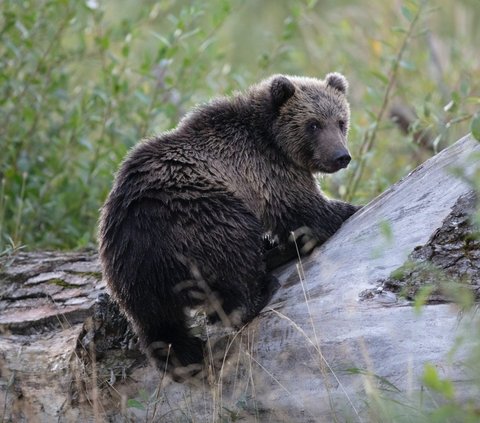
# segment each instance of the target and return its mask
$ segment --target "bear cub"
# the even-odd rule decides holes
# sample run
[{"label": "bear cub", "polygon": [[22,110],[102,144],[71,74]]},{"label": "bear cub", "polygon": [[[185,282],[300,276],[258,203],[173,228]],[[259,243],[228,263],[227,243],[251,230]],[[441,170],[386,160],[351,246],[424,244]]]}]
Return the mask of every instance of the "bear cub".
[{"label": "bear cub", "polygon": [[123,161],[101,213],[99,233],[99,249],[104,275],[111,293],[133,325],[144,351],[159,365],[164,364],[167,354],[174,367],[184,367],[201,363],[203,359],[203,342],[189,332],[186,322],[187,310],[200,306],[205,308],[211,320],[230,321],[232,325],[248,322],[268,303],[277,282],[268,272],[264,239],[268,235],[276,239],[280,250],[288,248],[290,232],[308,227],[309,238],[319,244],[327,240],[359,207],[344,202],[325,198],[316,182],[315,173],[332,173],[346,167],[352,159],[346,146],[350,112],[346,96],[349,83],[340,73],[330,73],[323,79],[275,75],[230,98],[219,98],[199,107],[182,119],[176,129],[139,143]]}]

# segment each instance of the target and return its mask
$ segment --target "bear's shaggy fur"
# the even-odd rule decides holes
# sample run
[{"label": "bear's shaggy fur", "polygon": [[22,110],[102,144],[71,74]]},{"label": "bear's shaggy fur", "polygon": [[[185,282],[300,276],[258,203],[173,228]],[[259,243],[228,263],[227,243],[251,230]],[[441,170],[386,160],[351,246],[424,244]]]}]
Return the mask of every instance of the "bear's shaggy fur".
[{"label": "bear's shaggy fur", "polygon": [[99,232],[100,255],[106,281],[114,297],[133,324],[143,347],[153,360],[164,359],[165,349],[170,343],[177,364],[184,366],[201,362],[203,357],[202,341],[190,334],[186,326],[186,309],[203,304],[212,308],[211,319],[226,315],[235,323],[248,322],[269,302],[276,281],[266,272],[263,236],[271,233],[282,245],[288,242],[290,232],[306,226],[319,244],[327,240],[358,207],[343,202],[328,199],[320,192],[313,174],[319,172],[332,173],[348,165],[350,158],[346,145],[349,120],[349,106],[346,99],[348,84],[342,75],[332,72],[324,80],[276,75],[231,98],[221,98],[199,107],[183,119],[176,129],[140,143],[129,154],[121,166],[112,189],[102,211]]}]

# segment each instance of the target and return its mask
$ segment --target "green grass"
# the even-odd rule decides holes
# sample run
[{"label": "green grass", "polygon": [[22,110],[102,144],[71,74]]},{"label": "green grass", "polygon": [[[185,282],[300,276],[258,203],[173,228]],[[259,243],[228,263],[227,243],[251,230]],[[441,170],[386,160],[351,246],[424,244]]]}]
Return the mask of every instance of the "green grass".
[{"label": "green grass", "polygon": [[334,69],[343,72],[350,80],[352,113],[351,147],[355,161],[348,170],[323,180],[326,193],[362,203],[372,198],[435,152],[418,147],[411,134],[404,135],[387,119],[391,102],[402,102],[417,111],[416,128],[429,128],[436,148],[448,145],[473,128],[477,134],[479,123],[471,118],[480,106],[478,42],[480,10],[479,2],[445,0],[440,9],[435,2],[405,1],[401,7],[392,2],[372,1],[367,9],[362,1],[325,2],[284,0],[275,2],[212,0],[208,2],[169,1],[134,1],[4,0],[0,7],[0,251],[24,246],[30,250],[42,248],[68,249],[95,246],[98,211],[110,188],[115,170],[129,148],[142,138],[174,127],[183,114],[197,103],[245,87],[275,72],[321,76]]},{"label": "green grass", "polygon": [[[434,153],[471,131],[480,139],[480,57],[477,52],[480,38],[480,4],[477,0],[405,1],[289,0],[268,1],[244,0],[177,1],[89,0],[4,0],[0,2],[0,259],[20,249],[68,249],[95,247],[98,212],[110,188],[118,165],[128,150],[142,138],[174,127],[182,116],[197,103],[244,88],[275,72],[322,77],[330,71],[342,71],[349,79],[352,116],[350,144],[354,159],[349,169],[322,180],[323,189],[331,196],[365,204]],[[449,380],[440,379],[434,368],[426,366],[424,376],[425,391],[442,405],[433,408],[409,401],[395,403],[378,392],[369,401],[371,421],[478,421],[479,403],[459,401]],[[393,103],[412,107],[417,117],[410,132],[403,135],[388,117]],[[472,348],[470,367],[478,388],[480,353],[478,327],[471,330]],[[416,142],[419,129],[429,132],[430,148],[424,148]],[[131,407],[141,404],[132,400]]]}]

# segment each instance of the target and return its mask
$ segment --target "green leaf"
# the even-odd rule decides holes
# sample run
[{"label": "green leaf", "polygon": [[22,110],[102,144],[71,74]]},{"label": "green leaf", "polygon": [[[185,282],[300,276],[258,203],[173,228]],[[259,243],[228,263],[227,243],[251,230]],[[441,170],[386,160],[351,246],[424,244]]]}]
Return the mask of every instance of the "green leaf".
[{"label": "green leaf", "polygon": [[470,86],[468,82],[466,80],[462,80],[460,86],[460,91],[463,97],[467,97],[470,90]]},{"label": "green leaf", "polygon": [[471,104],[480,104],[480,97],[470,96],[465,99],[466,103]]},{"label": "green leaf", "polygon": [[385,84],[389,84],[388,83],[389,80],[387,76],[380,72],[375,70],[370,71],[373,76],[374,76],[380,80]]},{"label": "green leaf", "polygon": [[423,108],[423,113],[425,117],[425,118],[429,118],[431,114],[431,111],[428,103],[424,103]]},{"label": "green leaf", "polygon": [[418,292],[415,297],[414,306],[415,312],[419,313],[421,311],[421,307],[423,307],[426,303],[429,297],[434,290],[434,286],[430,285],[426,285],[421,288]]},{"label": "green leaf", "polygon": [[129,44],[124,44],[122,47],[121,52],[122,56],[126,58],[127,57],[128,57],[130,51],[130,47]]},{"label": "green leaf", "polygon": [[408,32],[407,29],[403,28],[404,27],[395,26],[391,28],[392,32],[405,34],[406,33]]},{"label": "green leaf", "polygon": [[448,380],[442,380],[439,376],[436,368],[431,364],[427,363],[424,368],[423,381],[426,386],[436,392],[443,395],[446,399],[453,399],[454,395],[454,387],[452,381]]},{"label": "green leaf", "polygon": [[385,220],[382,220],[380,223],[380,231],[387,241],[392,241],[393,237],[393,233],[392,228],[389,222]]},{"label": "green leaf", "polygon": [[162,35],[154,31],[151,31],[151,34],[166,46],[166,47],[171,48],[172,45],[168,39]]},{"label": "green leaf", "polygon": [[461,96],[457,91],[453,91],[451,95],[452,95],[452,100],[456,103],[460,103],[461,101]]},{"label": "green leaf", "polygon": [[471,132],[473,137],[478,141],[480,141],[480,113],[476,113],[478,114],[475,114],[471,122]]},{"label": "green leaf", "polygon": [[409,22],[413,19],[413,15],[411,10],[406,6],[402,6],[401,9],[402,14]]},{"label": "green leaf", "polygon": [[416,70],[416,66],[412,63],[404,60],[402,60],[399,62],[399,66],[405,69],[413,71]]},{"label": "green leaf", "polygon": [[139,401],[135,399],[128,399],[127,404],[127,408],[134,408],[138,409],[143,410],[145,409],[144,405]]},{"label": "green leaf", "polygon": [[403,266],[399,268],[394,270],[391,274],[390,277],[395,280],[402,280],[405,275],[405,269]]},{"label": "green leaf", "polygon": [[348,368],[344,370],[346,374],[363,375],[373,377],[379,381],[381,385],[383,385],[384,389],[393,392],[401,392],[401,390],[386,378],[378,375],[374,373],[367,370],[355,367],[351,367],[353,368]]}]

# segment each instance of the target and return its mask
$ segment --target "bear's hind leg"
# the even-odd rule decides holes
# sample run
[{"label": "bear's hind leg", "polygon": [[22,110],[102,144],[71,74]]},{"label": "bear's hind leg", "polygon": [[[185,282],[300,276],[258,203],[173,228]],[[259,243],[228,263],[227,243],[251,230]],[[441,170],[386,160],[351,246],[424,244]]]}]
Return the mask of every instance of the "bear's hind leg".
[{"label": "bear's hind leg", "polygon": [[184,322],[178,322],[175,324],[163,321],[158,324],[150,321],[148,325],[148,330],[143,332],[141,341],[148,356],[156,362],[159,369],[163,365],[171,364],[175,367],[185,367],[193,365],[201,365],[204,355],[204,344],[202,340],[190,334]]},{"label": "bear's hind leg", "polygon": [[242,202],[225,192],[224,194],[215,199],[209,198],[209,204],[204,206],[209,212],[204,218],[209,221],[207,225],[200,218],[195,225],[195,239],[201,241],[190,249],[189,254],[199,266],[201,275],[207,282],[209,288],[215,295],[216,305],[221,307],[220,313],[213,309],[209,316],[210,321],[222,320],[225,324],[237,326],[253,319],[269,301],[278,284],[274,277],[266,273],[263,252],[263,239],[264,229],[259,219],[244,206]]}]

